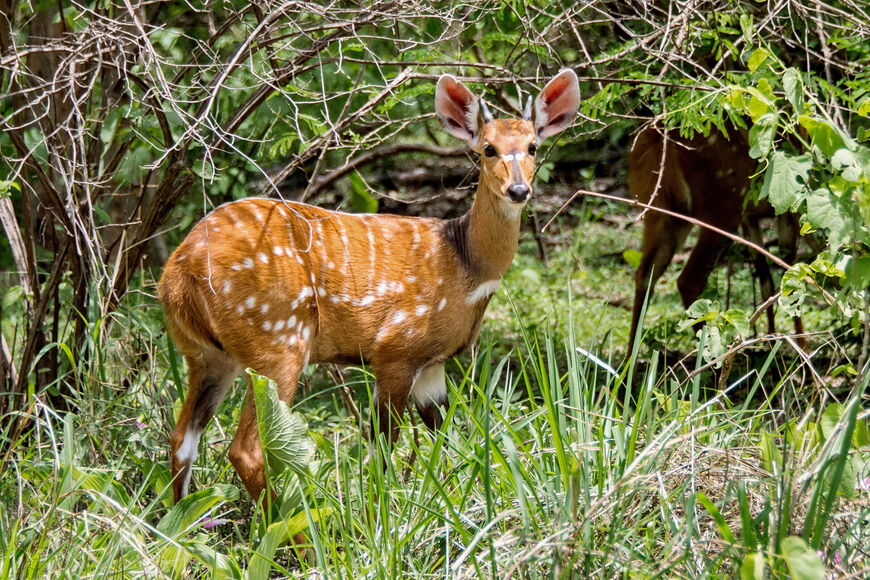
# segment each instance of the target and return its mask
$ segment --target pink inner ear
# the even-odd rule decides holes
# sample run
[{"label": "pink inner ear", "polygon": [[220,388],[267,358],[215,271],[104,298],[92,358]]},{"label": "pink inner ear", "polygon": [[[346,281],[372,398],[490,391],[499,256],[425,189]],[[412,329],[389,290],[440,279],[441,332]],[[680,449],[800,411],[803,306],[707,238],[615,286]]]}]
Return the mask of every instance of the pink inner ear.
[{"label": "pink inner ear", "polygon": [[541,96],[546,104],[549,105],[565,94],[565,92],[569,85],[568,80],[565,75],[561,75],[548,84]]},{"label": "pink inner ear", "polygon": [[461,107],[467,107],[468,104],[472,97],[468,91],[462,86],[457,83],[450,83],[445,88],[451,102],[457,104]]}]

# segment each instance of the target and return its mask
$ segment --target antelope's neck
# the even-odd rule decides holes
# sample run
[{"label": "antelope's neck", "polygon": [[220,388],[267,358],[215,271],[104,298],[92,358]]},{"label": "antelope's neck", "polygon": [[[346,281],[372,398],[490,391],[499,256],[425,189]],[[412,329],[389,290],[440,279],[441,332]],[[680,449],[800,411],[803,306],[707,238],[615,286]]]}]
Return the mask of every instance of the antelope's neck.
[{"label": "antelope's neck", "polygon": [[460,218],[448,222],[445,231],[446,236],[453,245],[466,269],[474,281],[482,282],[501,278],[507,271],[515,254],[519,238],[521,207],[506,207],[496,193],[488,190],[485,181],[481,180],[472,207],[468,213]]}]

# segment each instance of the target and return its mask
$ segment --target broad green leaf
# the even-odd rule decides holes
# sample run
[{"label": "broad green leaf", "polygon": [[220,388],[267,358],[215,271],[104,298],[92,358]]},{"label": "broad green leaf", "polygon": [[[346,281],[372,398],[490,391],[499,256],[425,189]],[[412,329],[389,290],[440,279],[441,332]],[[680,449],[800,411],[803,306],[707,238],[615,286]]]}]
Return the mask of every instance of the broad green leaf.
[{"label": "broad green leaf", "polygon": [[781,544],[782,555],[788,567],[791,579],[794,580],[823,580],[825,570],[817,552],[811,549],[802,538],[791,536],[784,539]]},{"label": "broad green leaf", "polygon": [[239,494],[238,489],[232,485],[224,484],[217,484],[211,487],[192,493],[181,500],[158,522],[157,529],[163,534],[172,537],[182,533],[190,528],[210,510],[219,504],[237,499]]},{"label": "broad green leaf", "polygon": [[271,470],[278,475],[288,469],[296,473],[307,473],[313,452],[313,444],[307,434],[307,425],[301,415],[291,412],[289,405],[278,398],[276,383],[249,370],[251,376],[257,412],[257,420],[261,444]]},{"label": "broad green leaf", "polygon": [[783,86],[785,91],[786,97],[793,107],[797,116],[803,113],[803,90],[802,81],[799,72],[793,68],[788,68],[783,77]]},{"label": "broad green leaf", "polygon": [[748,553],[742,562],[740,572],[741,576],[741,580],[764,580],[765,576],[766,562],[763,554],[759,552]]},{"label": "broad green leaf", "polygon": [[839,172],[847,180],[853,183],[857,183],[861,181],[862,177],[866,178],[863,172],[857,155],[851,151],[845,148],[840,148],[834,152],[831,158],[831,163],[835,171]]},{"label": "broad green leaf", "polygon": [[870,257],[864,256],[850,260],[845,270],[845,282],[853,288],[861,290],[870,287]]},{"label": "broad green leaf", "polygon": [[[161,519],[156,528],[163,535],[173,540],[159,554],[160,567],[171,576],[178,577],[183,569],[198,551],[195,546],[191,552],[188,548],[196,542],[177,539],[183,534],[190,529],[210,510],[222,503],[233,500],[238,499],[238,489],[233,486],[223,484],[220,484],[201,490],[187,496],[180,501]],[[213,554],[208,557],[213,560]]]},{"label": "broad green leaf", "polygon": [[754,72],[770,57],[770,53],[766,49],[760,48],[752,52],[749,58],[747,63],[747,67],[750,72]]},{"label": "broad green leaf", "polygon": [[857,108],[857,113],[859,116],[866,117],[870,116],[870,97],[865,97],[860,103]]},{"label": "broad green leaf", "polygon": [[812,157],[809,153],[796,156],[791,156],[779,151],[774,151],[770,157],[770,162],[765,174],[764,182],[761,189],[761,199],[768,198],[776,213],[781,214],[793,208],[806,196],[808,175],[813,165]]},{"label": "broad green leaf", "polygon": [[767,113],[756,119],[749,133],[750,156],[755,159],[760,159],[767,156],[772,148],[777,126],[776,115],[772,113]]},{"label": "broad green leaf", "polygon": [[810,136],[813,145],[819,149],[826,157],[831,158],[838,149],[846,148],[852,150],[856,149],[853,141],[847,137],[838,129],[825,120],[814,116],[802,115],[798,120],[801,125],[805,128]]},{"label": "broad green leaf", "polygon": [[845,412],[845,407],[839,403],[832,403],[827,406],[823,412],[820,420],[818,426],[823,441],[827,441],[834,431],[837,424],[842,418]]},{"label": "broad green leaf", "polygon": [[827,230],[829,247],[836,249],[851,238],[851,231],[850,227],[851,219],[841,200],[828,190],[823,187],[810,193],[806,200],[807,204],[806,218],[815,228]]}]

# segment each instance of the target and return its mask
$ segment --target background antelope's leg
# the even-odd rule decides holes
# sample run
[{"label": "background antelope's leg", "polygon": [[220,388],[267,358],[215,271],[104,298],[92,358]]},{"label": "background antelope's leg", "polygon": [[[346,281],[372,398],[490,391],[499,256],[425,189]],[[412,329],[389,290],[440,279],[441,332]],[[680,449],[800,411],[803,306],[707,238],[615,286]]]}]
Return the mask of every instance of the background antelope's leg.
[{"label": "background antelope's leg", "polygon": [[635,289],[632,313],[632,319],[629,343],[629,349],[633,348],[638,328],[640,324],[640,316],[648,289],[651,297],[655,284],[667,268],[675,253],[681,246],[691,227],[687,222],[656,213],[651,209],[645,218],[643,234],[641,262],[635,274]]}]

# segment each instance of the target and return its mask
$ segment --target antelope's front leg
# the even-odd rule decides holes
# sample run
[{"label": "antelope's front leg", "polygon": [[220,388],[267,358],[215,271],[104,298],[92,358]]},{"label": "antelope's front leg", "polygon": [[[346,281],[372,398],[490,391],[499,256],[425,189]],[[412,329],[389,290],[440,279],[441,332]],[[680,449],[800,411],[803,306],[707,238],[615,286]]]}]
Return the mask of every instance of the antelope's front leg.
[{"label": "antelope's front leg", "polygon": [[374,440],[378,431],[383,434],[390,444],[395,444],[398,438],[399,430],[399,424],[403,416],[409,394],[413,385],[416,372],[414,368],[406,363],[391,363],[372,364],[376,377],[375,406],[376,416],[372,417],[371,435]]},{"label": "antelope's front leg", "polygon": [[448,404],[446,384],[444,370],[444,363],[438,363],[422,369],[411,387],[411,394],[419,414],[425,425],[433,432],[439,430],[443,423],[443,413],[446,414]]}]

